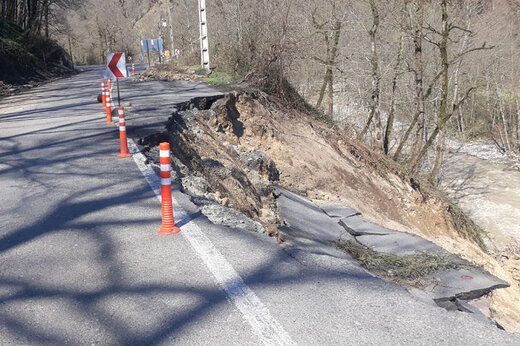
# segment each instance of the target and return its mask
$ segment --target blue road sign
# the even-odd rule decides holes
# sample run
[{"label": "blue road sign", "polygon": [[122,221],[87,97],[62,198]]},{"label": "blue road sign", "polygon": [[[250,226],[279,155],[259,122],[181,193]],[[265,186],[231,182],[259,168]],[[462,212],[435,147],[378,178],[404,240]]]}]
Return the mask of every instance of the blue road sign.
[{"label": "blue road sign", "polygon": [[157,39],[145,39],[141,41],[141,45],[144,53],[145,52],[158,51],[162,51],[163,49],[163,40],[159,38]]}]

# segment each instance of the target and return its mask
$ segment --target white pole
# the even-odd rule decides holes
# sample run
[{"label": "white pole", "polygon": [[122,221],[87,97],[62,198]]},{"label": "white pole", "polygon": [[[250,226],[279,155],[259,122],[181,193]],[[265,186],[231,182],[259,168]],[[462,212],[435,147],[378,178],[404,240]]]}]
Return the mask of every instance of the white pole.
[{"label": "white pole", "polygon": [[171,53],[170,56],[173,56],[175,51],[174,42],[174,32],[172,19],[171,12],[171,5],[169,1],[167,4],[168,14],[168,18],[170,29],[170,39],[171,43],[170,52]]},{"label": "white pole", "polygon": [[198,0],[199,8],[199,12],[200,34],[201,60],[201,64],[202,68],[209,72],[210,72],[209,48],[208,39],[208,34],[206,16],[206,9],[205,0]]}]

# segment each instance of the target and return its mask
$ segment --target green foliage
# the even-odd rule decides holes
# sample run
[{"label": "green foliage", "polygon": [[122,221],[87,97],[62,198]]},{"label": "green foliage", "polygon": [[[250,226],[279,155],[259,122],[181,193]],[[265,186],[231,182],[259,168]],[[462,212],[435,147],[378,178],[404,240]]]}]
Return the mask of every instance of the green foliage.
[{"label": "green foliage", "polygon": [[22,29],[17,26],[2,19],[0,19],[0,38],[14,40],[19,39],[23,34]]},{"label": "green foliage", "polygon": [[3,66],[0,70],[0,80],[10,83],[15,83],[20,80],[20,78],[31,75],[38,64],[37,58],[28,51],[26,50],[24,46],[17,42],[12,40],[0,38],[0,66]]},{"label": "green foliage", "polygon": [[24,83],[28,80],[40,80],[45,79],[53,75],[62,73],[66,71],[70,71],[70,59],[64,50],[55,41],[26,33],[20,27],[2,20],[0,24],[0,80],[12,84]]},{"label": "green foliage", "polygon": [[234,78],[230,75],[224,72],[213,72],[208,76],[202,79],[204,81],[211,84],[216,85],[228,84],[229,83],[234,82]]}]

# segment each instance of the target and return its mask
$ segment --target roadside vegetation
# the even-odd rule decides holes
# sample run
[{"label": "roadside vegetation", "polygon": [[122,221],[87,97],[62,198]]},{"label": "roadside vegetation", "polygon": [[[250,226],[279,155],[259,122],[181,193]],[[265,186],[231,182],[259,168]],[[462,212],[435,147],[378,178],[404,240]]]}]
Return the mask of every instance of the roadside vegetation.
[{"label": "roadside vegetation", "polygon": [[[11,0],[4,0],[0,9],[0,95],[8,94],[21,87],[27,87],[57,76],[72,73],[72,63],[70,57],[58,43],[49,36],[49,20],[36,10],[49,11],[40,6],[36,9],[30,8],[34,13],[23,9],[22,4]],[[29,6],[29,0],[26,5]]]},{"label": "roadside vegetation", "polygon": [[42,80],[71,71],[71,64],[68,56],[62,48],[55,41],[38,36],[26,33],[19,27],[11,23],[4,21],[0,21],[0,67],[0,81],[13,84],[18,84],[36,80]]},{"label": "roadside vegetation", "polygon": [[209,75],[201,79],[204,81],[211,84],[216,85],[220,85],[227,84],[231,83],[235,81],[234,77],[225,72],[220,72],[216,71],[218,72],[213,72]]},{"label": "roadside vegetation", "polygon": [[440,255],[423,253],[407,256],[399,256],[379,253],[369,248],[351,241],[337,241],[336,246],[352,256],[355,259],[365,268],[375,275],[398,284],[403,285],[420,288],[429,284],[425,279],[428,275],[437,271],[448,269],[458,269],[460,265],[453,263],[448,257]]}]

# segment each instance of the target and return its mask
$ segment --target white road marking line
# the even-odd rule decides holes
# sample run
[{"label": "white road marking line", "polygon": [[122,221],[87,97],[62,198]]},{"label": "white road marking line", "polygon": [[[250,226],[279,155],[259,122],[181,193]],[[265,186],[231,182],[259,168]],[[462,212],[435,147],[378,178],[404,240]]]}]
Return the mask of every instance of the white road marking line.
[{"label": "white road marking line", "polygon": [[[210,240],[195,223],[187,222],[182,228],[181,234],[185,237],[213,275],[216,281],[242,314],[244,318],[250,325],[253,331],[265,345],[296,345],[281,325],[270,313],[254,292],[248,287],[240,276]],[[132,139],[128,139],[129,150],[133,155],[134,160],[152,189],[160,200],[161,192],[161,181],[152,168],[145,164],[146,158],[140,151]],[[189,221],[189,216],[172,196],[176,218]]]}]

